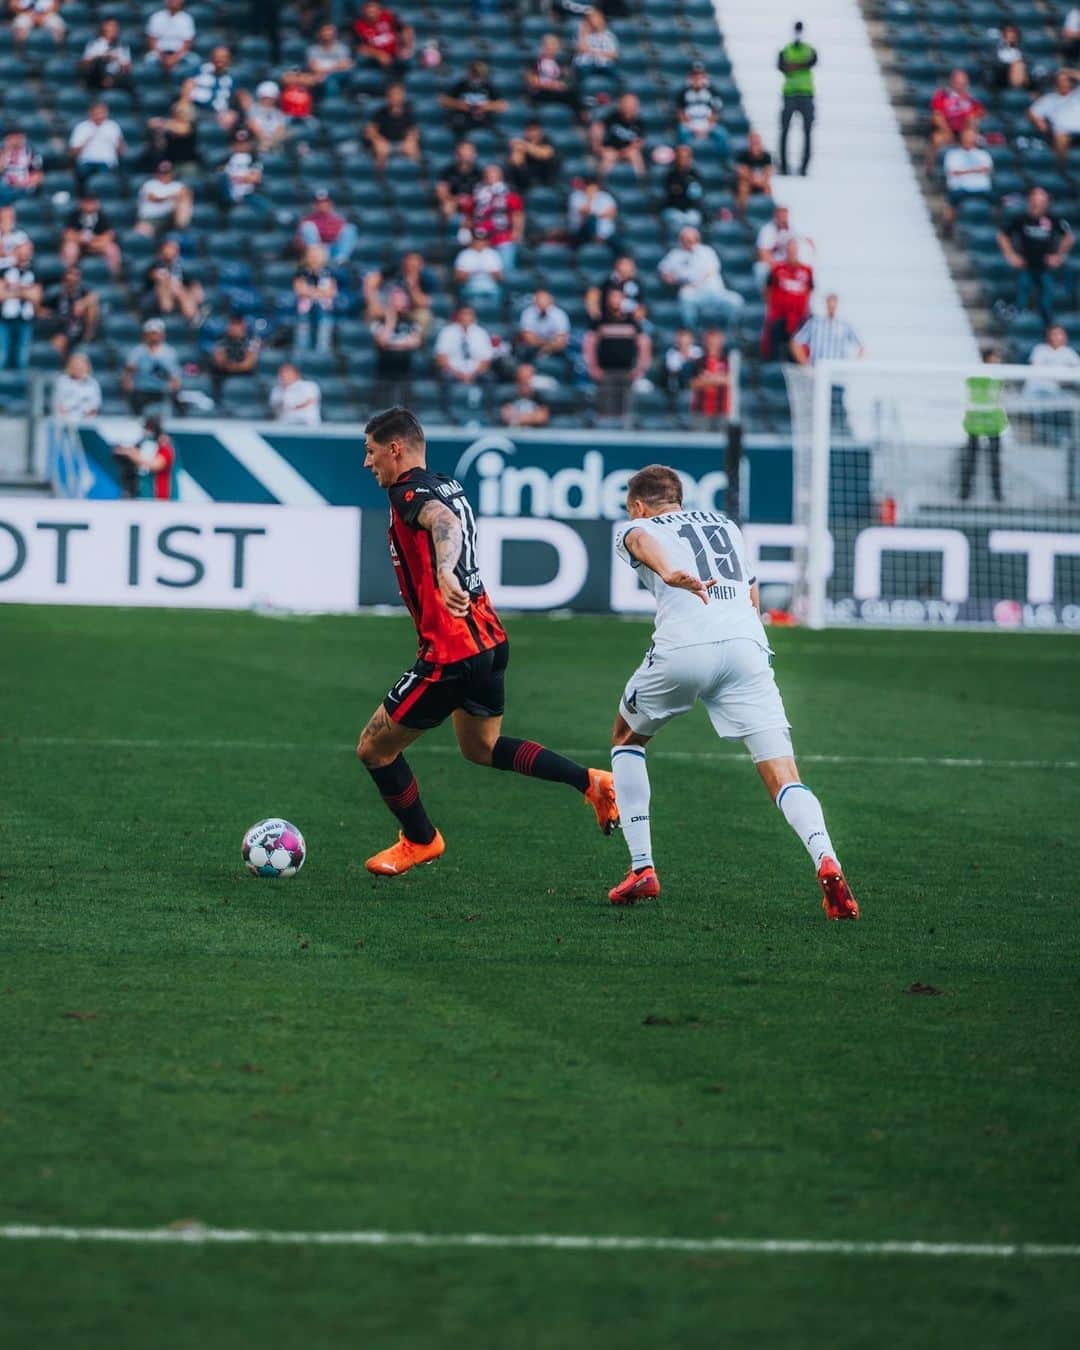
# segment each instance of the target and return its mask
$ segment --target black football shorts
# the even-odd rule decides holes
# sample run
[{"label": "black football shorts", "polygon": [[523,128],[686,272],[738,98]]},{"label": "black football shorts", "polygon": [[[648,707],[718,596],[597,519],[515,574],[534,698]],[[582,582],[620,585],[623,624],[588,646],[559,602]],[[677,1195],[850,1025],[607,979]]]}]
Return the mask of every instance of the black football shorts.
[{"label": "black football shorts", "polygon": [[505,705],[504,680],[509,657],[509,643],[505,642],[462,661],[439,666],[421,659],[396,682],[384,699],[383,705],[392,721],[416,730],[428,730],[439,726],[458,708],[476,717],[494,717],[503,715]]}]

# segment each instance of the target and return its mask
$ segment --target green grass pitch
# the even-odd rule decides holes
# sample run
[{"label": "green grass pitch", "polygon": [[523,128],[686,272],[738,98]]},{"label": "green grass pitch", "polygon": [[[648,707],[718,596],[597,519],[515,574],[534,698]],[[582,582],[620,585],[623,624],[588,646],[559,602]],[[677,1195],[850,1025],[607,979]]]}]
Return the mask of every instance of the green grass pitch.
[{"label": "green grass pitch", "polygon": [[[800,750],[864,912],[857,926],[825,923],[811,867],[739,748],[716,742],[702,713],[664,732],[650,761],[661,901],[621,912],[604,898],[627,864],[621,839],[604,840],[574,792],[466,765],[440,730],[410,754],[430,812],[449,842],[441,863],[388,883],[368,878],[361,861],[395,832],[350,746],[377,699],[412,658],[412,629],[402,618],[275,620],[243,615],[0,608],[0,1223],[153,1227],[187,1219],[236,1228],[1068,1243],[1080,1241],[1077,1176],[1078,716],[1080,649],[1070,638],[988,634],[777,631],[777,669]],[[848,1256],[102,1245],[0,1241],[0,1346],[89,1350],[367,1347],[576,1350],[738,1347],[1074,1346],[1080,1317],[1080,1261]],[[603,763],[618,692],[648,639],[640,621],[512,619],[507,730]],[[240,869],[239,837],[254,820],[280,812],[306,832],[309,862],[292,882],[255,881]]]}]

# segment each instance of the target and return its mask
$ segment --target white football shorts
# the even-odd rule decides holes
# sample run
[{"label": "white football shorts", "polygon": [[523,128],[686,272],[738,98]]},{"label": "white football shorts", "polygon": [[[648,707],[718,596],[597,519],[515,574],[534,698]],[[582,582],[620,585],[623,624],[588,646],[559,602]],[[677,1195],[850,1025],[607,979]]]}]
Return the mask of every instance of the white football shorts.
[{"label": "white football shorts", "polygon": [[690,711],[699,700],[705,707],[718,737],[745,740],[754,762],[793,755],[789,723],[771,665],[771,654],[753,639],[735,638],[724,641],[661,651],[651,649],[628,682],[620,702],[620,714],[633,731],[643,735],[654,735],[669,721]]}]

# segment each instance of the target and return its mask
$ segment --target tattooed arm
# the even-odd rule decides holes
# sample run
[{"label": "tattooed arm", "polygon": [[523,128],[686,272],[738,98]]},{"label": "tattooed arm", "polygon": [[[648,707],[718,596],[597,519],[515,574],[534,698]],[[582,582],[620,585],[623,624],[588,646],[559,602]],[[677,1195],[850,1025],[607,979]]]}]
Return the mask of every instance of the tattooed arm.
[{"label": "tattooed arm", "polygon": [[469,612],[470,596],[459,584],[455,572],[463,544],[462,525],[455,513],[442,503],[433,500],[425,504],[417,518],[419,525],[431,533],[436,556],[438,586],[443,600],[448,610],[457,617],[463,617]]}]

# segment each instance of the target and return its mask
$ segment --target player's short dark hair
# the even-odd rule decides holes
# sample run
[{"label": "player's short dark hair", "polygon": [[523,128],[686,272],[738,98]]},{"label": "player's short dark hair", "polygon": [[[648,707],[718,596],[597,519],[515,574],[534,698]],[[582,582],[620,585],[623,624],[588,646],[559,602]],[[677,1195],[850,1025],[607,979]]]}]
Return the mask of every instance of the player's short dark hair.
[{"label": "player's short dark hair", "polygon": [[627,488],[628,498],[639,500],[646,506],[655,507],[669,502],[682,503],[683,497],[683,483],[677,472],[668,466],[654,464],[645,467],[630,478]]},{"label": "player's short dark hair", "polygon": [[406,442],[419,449],[425,446],[425,435],[420,422],[412,411],[402,406],[395,406],[375,414],[364,427],[365,434],[375,441],[384,444],[396,439]]}]

